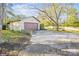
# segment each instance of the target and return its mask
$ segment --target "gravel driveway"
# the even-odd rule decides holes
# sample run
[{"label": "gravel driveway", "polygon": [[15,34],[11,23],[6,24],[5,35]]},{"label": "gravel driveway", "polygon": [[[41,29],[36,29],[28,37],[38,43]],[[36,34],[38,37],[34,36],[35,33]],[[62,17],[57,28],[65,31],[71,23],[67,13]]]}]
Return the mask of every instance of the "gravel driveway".
[{"label": "gravel driveway", "polygon": [[[67,56],[72,55],[70,56],[74,55],[72,56],[77,55],[79,55],[79,35],[77,34],[67,33],[59,32],[45,31],[37,31],[33,33],[32,36],[31,40],[32,44],[26,47],[24,51],[25,55],[28,55],[28,54],[26,54],[28,51],[29,54],[30,55],[66,55]],[[24,55],[22,53],[22,52],[20,54]]]}]

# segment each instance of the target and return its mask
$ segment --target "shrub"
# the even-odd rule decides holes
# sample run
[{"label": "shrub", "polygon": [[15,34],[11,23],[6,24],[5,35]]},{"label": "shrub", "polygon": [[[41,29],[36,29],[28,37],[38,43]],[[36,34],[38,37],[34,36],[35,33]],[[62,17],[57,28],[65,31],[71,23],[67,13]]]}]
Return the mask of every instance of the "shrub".
[{"label": "shrub", "polygon": [[40,29],[43,30],[44,30],[44,24],[40,24]]}]

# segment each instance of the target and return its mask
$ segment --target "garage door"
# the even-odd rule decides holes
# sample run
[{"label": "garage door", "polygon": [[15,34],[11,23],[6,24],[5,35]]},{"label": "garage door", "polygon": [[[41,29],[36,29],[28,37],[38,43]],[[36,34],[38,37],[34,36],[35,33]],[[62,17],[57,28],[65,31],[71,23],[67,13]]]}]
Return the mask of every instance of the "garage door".
[{"label": "garage door", "polygon": [[27,30],[38,30],[38,23],[36,23],[24,22],[24,29]]}]

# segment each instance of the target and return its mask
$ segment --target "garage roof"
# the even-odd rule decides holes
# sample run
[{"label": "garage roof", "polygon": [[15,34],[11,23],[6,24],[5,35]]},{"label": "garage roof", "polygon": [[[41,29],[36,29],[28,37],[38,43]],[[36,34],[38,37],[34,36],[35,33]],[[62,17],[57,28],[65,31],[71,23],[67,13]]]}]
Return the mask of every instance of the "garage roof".
[{"label": "garage roof", "polygon": [[30,17],[29,17],[22,19],[22,21],[27,22],[32,22],[39,23],[40,22],[36,17],[32,16]]}]

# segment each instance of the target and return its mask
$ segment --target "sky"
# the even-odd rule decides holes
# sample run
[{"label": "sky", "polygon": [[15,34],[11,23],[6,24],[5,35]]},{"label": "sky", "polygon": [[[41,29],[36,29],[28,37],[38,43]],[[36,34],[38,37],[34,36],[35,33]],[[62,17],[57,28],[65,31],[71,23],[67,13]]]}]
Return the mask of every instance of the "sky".
[{"label": "sky", "polygon": [[79,9],[79,3],[75,3],[74,5],[74,9],[75,7],[78,11]]},{"label": "sky", "polygon": [[[35,8],[33,7],[40,8],[46,8],[50,6],[50,4],[48,3],[15,3],[17,4],[13,4],[12,8],[13,8],[15,13],[18,15],[21,15],[19,14],[24,15],[28,17],[29,16],[38,16],[38,10],[32,8]],[[79,9],[79,3],[76,3],[76,5],[75,3],[73,7],[77,9],[78,11]],[[31,9],[30,10],[30,8],[31,8]]]},{"label": "sky", "polygon": [[38,10],[34,9],[35,8],[45,8],[51,4],[39,3],[34,3],[36,4],[32,3],[24,3],[26,4],[22,3],[18,3],[16,4],[15,4],[11,7],[13,8],[15,13],[19,15],[19,14],[24,15],[28,16],[26,17],[31,16],[37,16],[38,14]]}]

